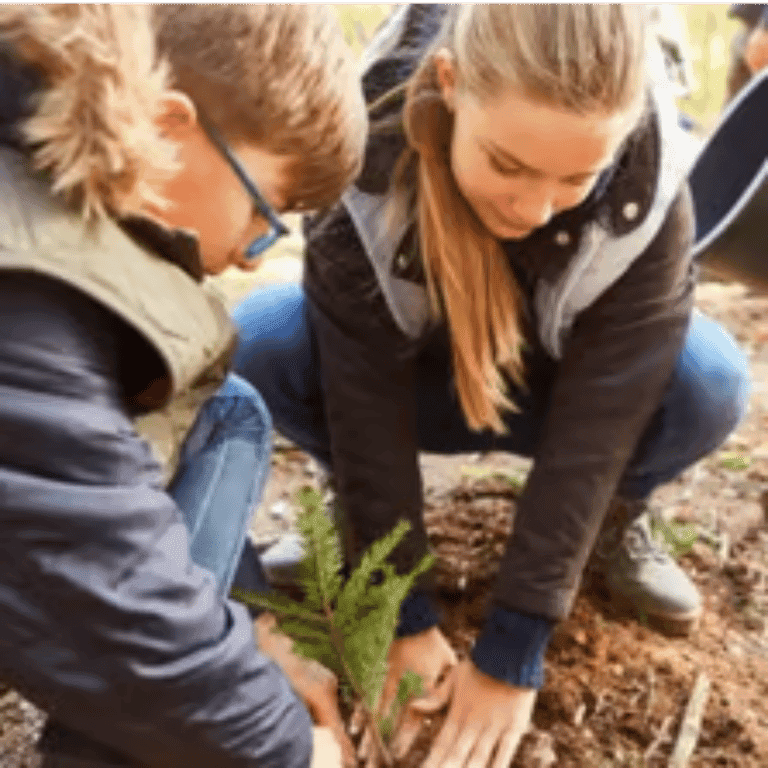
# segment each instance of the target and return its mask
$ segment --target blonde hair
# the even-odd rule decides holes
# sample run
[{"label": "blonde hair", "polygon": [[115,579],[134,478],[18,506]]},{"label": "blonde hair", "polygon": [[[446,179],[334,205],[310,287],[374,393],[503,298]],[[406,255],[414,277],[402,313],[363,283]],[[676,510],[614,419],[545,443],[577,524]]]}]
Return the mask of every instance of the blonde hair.
[{"label": "blonde hair", "polygon": [[446,316],[451,333],[453,370],[460,402],[469,427],[504,432],[503,409],[516,410],[507,394],[504,373],[523,387],[521,311],[523,298],[499,241],[482,224],[459,191],[449,165],[452,118],[440,93],[434,58],[439,51],[448,51],[456,72],[458,89],[482,101],[495,98],[509,87],[540,103],[582,114],[603,113],[610,115],[633,109],[643,101],[645,32],[641,12],[634,6],[550,4],[543,5],[467,4],[450,8],[440,33],[404,87],[405,103],[401,119],[408,146],[396,165],[391,205],[385,226],[393,227],[415,209],[420,236],[420,246],[433,313]]},{"label": "blonde hair", "polygon": [[13,46],[20,59],[40,70],[45,80],[32,116],[21,126],[25,138],[33,147],[36,167],[50,171],[54,192],[63,194],[89,218],[137,210],[147,203],[163,207],[155,189],[178,170],[175,144],[160,137],[154,121],[166,90],[175,87],[186,92],[205,116],[227,139],[248,141],[274,153],[296,156],[291,178],[302,197],[289,201],[294,208],[315,208],[331,203],[360,171],[367,123],[356,65],[330,8],[306,5],[75,5],[0,6],[0,38]]},{"label": "blonde hair", "polygon": [[186,4],[174,6],[162,5],[154,6],[160,52],[170,60],[176,86],[188,93],[213,124],[230,140],[243,139],[271,152],[297,158],[289,172],[302,197],[292,200],[289,208],[306,210],[321,208],[335,201],[361,170],[368,125],[358,63],[344,40],[335,10],[329,5],[267,4],[227,6]]}]

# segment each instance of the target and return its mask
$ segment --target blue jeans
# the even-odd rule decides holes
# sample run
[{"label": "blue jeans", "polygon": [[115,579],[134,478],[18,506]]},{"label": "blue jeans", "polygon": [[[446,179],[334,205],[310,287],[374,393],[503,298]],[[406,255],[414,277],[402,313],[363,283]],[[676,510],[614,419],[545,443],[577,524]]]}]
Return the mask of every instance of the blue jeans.
[{"label": "blue jeans", "polygon": [[203,404],[181,448],[178,468],[167,489],[179,507],[190,534],[191,559],[198,565],[212,572],[223,595],[229,593],[231,587],[263,592],[269,588],[253,545],[247,535],[253,508],[261,499],[270,467],[272,422],[264,401],[247,381],[230,374],[221,388]]},{"label": "blue jeans", "polygon": [[[667,482],[722,443],[743,417],[748,403],[750,388],[748,361],[722,326],[695,312],[673,374],[655,414],[651,418],[620,483],[617,493],[629,499],[645,499],[657,485]],[[258,389],[268,406],[277,429],[328,467],[331,463],[329,434],[324,415],[318,351],[302,288],[296,285],[278,285],[254,291],[232,313],[240,331],[240,341],[234,369]],[[530,393],[511,391],[522,412],[508,415],[509,435],[499,436],[489,432],[475,433],[468,429],[451,387],[450,362],[446,345],[436,343],[421,352],[417,361],[417,432],[420,449],[437,453],[457,453],[496,450],[532,457],[546,413],[548,393],[557,368],[554,362],[534,368],[529,379]]]}]

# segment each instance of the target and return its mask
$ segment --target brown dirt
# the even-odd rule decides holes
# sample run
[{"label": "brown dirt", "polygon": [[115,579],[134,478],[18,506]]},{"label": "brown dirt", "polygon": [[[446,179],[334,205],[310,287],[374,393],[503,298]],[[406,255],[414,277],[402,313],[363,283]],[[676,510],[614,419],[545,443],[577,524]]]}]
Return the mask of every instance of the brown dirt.
[{"label": "brown dirt", "polygon": [[[707,544],[698,544],[682,559],[706,597],[707,611],[698,629],[688,638],[666,638],[628,616],[616,615],[600,594],[585,586],[570,618],[559,627],[547,653],[547,681],[540,694],[534,716],[534,726],[514,764],[515,768],[556,765],[562,768],[666,767],[677,736],[680,721],[698,672],[704,671],[713,682],[697,747],[689,768],[709,766],[768,766],[768,645],[765,634],[768,593],[768,531],[755,531],[722,563]],[[430,512],[430,536],[440,556],[438,567],[446,618],[443,627],[461,655],[466,654],[480,626],[494,565],[505,542],[512,505],[509,488],[496,482],[499,495],[493,498],[493,484],[485,482],[459,486],[449,502]],[[400,768],[415,768],[423,763],[429,748],[429,739],[423,739]],[[476,523],[481,518],[487,523],[480,534]],[[433,735],[439,727],[439,721],[429,727]]]}]

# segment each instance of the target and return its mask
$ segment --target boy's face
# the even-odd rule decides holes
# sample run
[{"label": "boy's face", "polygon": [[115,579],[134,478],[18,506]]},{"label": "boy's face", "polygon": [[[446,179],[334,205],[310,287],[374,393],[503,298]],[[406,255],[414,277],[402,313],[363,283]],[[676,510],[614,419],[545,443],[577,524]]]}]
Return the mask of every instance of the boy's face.
[{"label": "boy's face", "polygon": [[[198,238],[203,268],[206,274],[217,275],[230,265],[253,270],[259,263],[259,258],[247,260],[244,251],[254,239],[268,230],[269,224],[255,208],[252,199],[232,168],[205,136],[181,149],[184,168],[165,186],[164,195],[172,205],[161,213],[162,219],[170,226],[194,231]],[[290,182],[288,171],[292,161],[290,157],[274,155],[248,144],[233,144],[232,149],[266,201],[275,212],[283,211],[289,198]],[[208,146],[203,145],[204,138]]]},{"label": "boy's face", "polygon": [[[259,265],[259,259],[246,260],[245,249],[270,226],[255,208],[253,200],[229,163],[196,119],[193,107],[180,98],[159,121],[163,132],[177,143],[181,168],[173,177],[165,182],[159,192],[170,204],[164,208],[147,207],[145,211],[171,228],[180,228],[193,232],[198,238],[203,270],[210,275],[218,274],[230,265],[249,270]],[[284,211],[292,190],[289,170],[295,159],[290,156],[279,156],[247,143],[231,143],[230,147],[268,205],[276,212]]]}]

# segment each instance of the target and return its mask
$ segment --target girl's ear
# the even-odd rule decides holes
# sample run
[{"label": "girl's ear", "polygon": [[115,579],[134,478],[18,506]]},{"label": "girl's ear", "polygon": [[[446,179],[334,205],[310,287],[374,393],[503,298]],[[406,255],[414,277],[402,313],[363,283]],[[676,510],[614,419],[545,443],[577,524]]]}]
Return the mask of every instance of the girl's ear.
[{"label": "girl's ear", "polygon": [[443,48],[436,52],[434,58],[434,62],[437,80],[443,100],[451,113],[455,110],[455,103],[457,83],[457,75],[454,63],[453,58],[448,50]]},{"label": "girl's ear", "polygon": [[160,100],[159,110],[155,118],[155,122],[163,136],[172,139],[181,139],[198,128],[198,112],[193,102],[187,94],[178,90],[168,90]]}]

